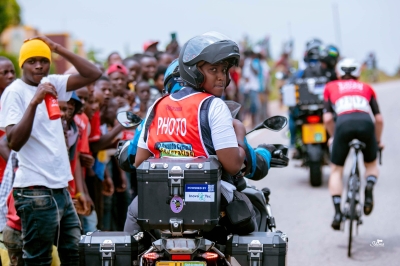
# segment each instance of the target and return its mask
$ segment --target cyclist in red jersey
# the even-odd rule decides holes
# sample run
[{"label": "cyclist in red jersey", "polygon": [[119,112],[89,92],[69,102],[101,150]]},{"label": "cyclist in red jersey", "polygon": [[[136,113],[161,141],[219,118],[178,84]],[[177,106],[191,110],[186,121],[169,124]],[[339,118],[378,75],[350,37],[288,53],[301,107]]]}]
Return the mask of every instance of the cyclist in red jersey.
[{"label": "cyclist in red jersey", "polygon": [[[365,175],[367,182],[365,190],[365,197],[364,212],[367,216],[371,213],[373,206],[373,187],[377,180],[379,172],[376,160],[377,156],[378,147],[383,148],[381,140],[383,125],[383,118],[380,112],[375,92],[370,85],[357,81],[360,74],[360,64],[353,59],[347,58],[340,61],[335,69],[340,80],[330,82],[326,85],[324,93],[324,100],[325,104],[323,120],[329,134],[332,136],[329,142],[332,144],[331,157],[331,172],[329,182],[329,189],[332,196],[335,209],[335,215],[332,224],[332,229],[339,230],[342,219],[342,214],[340,209],[341,197],[343,186],[342,181],[343,167],[350,148],[348,143],[354,139],[358,139],[366,144],[366,148],[362,150],[366,169]],[[374,115],[375,122],[371,119],[370,112]],[[335,123],[334,114],[337,116]]]}]

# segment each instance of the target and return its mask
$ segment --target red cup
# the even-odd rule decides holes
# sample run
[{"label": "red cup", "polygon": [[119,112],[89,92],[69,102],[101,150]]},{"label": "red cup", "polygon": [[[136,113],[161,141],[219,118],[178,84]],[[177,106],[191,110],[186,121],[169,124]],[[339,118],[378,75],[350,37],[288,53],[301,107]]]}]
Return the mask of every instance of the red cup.
[{"label": "red cup", "polygon": [[61,114],[57,98],[50,94],[46,94],[45,98],[45,102],[50,120],[55,120],[61,117]]}]

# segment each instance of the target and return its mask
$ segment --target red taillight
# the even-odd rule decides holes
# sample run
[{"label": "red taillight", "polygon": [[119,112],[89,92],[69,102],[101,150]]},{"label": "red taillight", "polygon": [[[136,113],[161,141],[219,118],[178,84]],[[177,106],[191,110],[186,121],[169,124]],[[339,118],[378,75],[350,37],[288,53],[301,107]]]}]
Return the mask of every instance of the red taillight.
[{"label": "red taillight", "polygon": [[210,252],[205,252],[207,253],[202,254],[202,256],[205,260],[209,261],[210,260],[216,260],[218,258],[218,254]]},{"label": "red taillight", "polygon": [[182,254],[180,255],[172,255],[171,258],[173,261],[187,261],[191,260],[191,255],[189,254]]},{"label": "red taillight", "polygon": [[153,252],[145,254],[144,253],[143,258],[144,258],[148,260],[157,260],[159,258],[159,254],[155,253],[156,252]]},{"label": "red taillight", "polygon": [[320,116],[316,115],[311,115],[313,116],[308,116],[307,118],[307,122],[311,124],[313,123],[317,123],[320,122],[320,118],[321,120]]}]

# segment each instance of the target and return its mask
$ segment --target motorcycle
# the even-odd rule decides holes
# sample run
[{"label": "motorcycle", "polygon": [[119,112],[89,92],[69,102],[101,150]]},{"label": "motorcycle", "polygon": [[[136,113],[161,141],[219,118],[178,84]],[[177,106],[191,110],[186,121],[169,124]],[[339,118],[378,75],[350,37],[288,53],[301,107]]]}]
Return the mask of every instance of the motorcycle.
[{"label": "motorcycle", "polygon": [[[136,246],[131,249],[131,257],[123,261],[135,265],[179,266],[208,265],[286,265],[286,257],[288,237],[280,231],[276,230],[276,223],[269,203],[270,189],[266,188],[259,190],[252,186],[247,185],[241,192],[247,196],[255,210],[257,227],[256,232],[247,235],[223,234],[219,238],[219,232],[226,232],[218,225],[219,217],[224,214],[219,211],[221,196],[221,166],[216,158],[198,158],[194,159],[170,158],[150,159],[144,162],[136,169],[139,189],[139,214],[137,218],[138,223],[144,231],[133,235],[128,245],[127,234],[120,233],[118,241],[125,243],[125,247]],[[95,241],[99,246],[103,265],[121,265],[122,261],[116,249],[117,245],[109,234],[117,234],[113,232],[98,232],[97,239],[95,233],[82,239],[82,247],[93,246]],[[275,116],[266,120],[248,133],[263,129],[278,131],[285,127],[287,123],[287,118],[280,116]],[[288,148],[279,144],[275,144],[277,149],[272,155],[270,167],[286,167],[289,160],[287,156]],[[138,120],[132,113],[124,112],[118,115],[117,119],[123,126],[128,127],[138,124]],[[89,263],[94,261],[86,251],[85,258],[81,258],[82,265],[98,265]],[[238,109],[228,104],[231,108],[233,116]],[[152,238],[151,244],[146,238],[146,234]]]},{"label": "motorcycle", "polygon": [[309,168],[309,177],[311,186],[320,186],[322,183],[322,166],[329,161],[328,135],[323,122],[323,93],[325,85],[328,81],[326,77],[316,77],[314,78],[299,78],[284,86],[283,90],[284,94],[284,101],[291,109],[292,118],[294,122],[296,130],[295,141],[295,147],[297,151],[297,156],[293,158],[302,160],[301,166]]}]

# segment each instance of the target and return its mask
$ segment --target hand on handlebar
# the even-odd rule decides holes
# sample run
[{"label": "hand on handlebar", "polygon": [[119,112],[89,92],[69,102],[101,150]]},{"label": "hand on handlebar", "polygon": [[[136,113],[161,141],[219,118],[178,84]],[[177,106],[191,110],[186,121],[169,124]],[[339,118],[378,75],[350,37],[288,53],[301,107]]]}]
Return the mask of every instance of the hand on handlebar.
[{"label": "hand on handlebar", "polygon": [[275,146],[271,144],[261,144],[257,147],[263,148],[267,150],[271,153],[271,156],[273,156],[274,152],[277,150]]},{"label": "hand on handlebar", "polygon": [[385,146],[382,142],[378,142],[378,149],[382,151],[385,147]]}]

